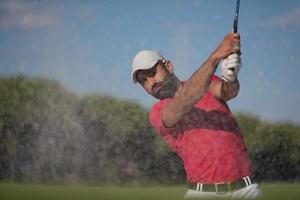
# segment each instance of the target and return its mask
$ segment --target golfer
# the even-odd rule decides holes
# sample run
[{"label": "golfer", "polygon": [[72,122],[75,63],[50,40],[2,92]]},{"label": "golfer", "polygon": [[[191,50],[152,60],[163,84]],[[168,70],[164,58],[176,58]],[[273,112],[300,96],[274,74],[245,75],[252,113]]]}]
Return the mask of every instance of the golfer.
[{"label": "golfer", "polygon": [[[210,197],[243,198],[255,199],[259,197],[261,192],[258,184],[252,182],[251,177],[251,162],[244,143],[242,134],[226,102],[231,99],[237,96],[239,89],[239,83],[237,77],[241,64],[239,53],[240,51],[240,36],[236,33],[229,33],[207,59],[194,73],[187,81],[180,81],[174,73],[172,62],[164,58],[159,52],[150,50],[144,50],[138,53],[134,58],[132,64],[132,78],[135,83],[139,83],[147,93],[160,100],[152,107],[150,114],[150,122],[157,132],[179,156],[183,161],[189,187],[185,197],[190,198],[201,197],[205,198]],[[221,69],[221,78],[215,75],[215,71],[222,60]]]}]

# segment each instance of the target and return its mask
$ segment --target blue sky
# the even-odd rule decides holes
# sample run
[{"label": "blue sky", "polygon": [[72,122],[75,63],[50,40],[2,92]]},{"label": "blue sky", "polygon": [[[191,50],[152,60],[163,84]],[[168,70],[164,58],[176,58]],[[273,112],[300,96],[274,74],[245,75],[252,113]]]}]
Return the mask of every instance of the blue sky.
[{"label": "blue sky", "polygon": [[[0,74],[7,76],[18,74],[25,74],[31,76],[39,76],[57,80],[68,89],[79,94],[101,93],[128,100],[132,100],[148,108],[157,100],[145,93],[141,87],[132,83],[130,77],[132,59],[137,52],[143,49],[151,49],[158,50],[175,65],[175,72],[180,79],[187,79],[201,64],[218,45],[225,35],[231,30],[236,0],[156,0],[148,1],[138,0],[58,1],[29,1],[1,1],[0,2]],[[228,103],[234,112],[241,111],[251,113],[258,116],[267,121],[287,121],[300,124],[300,83],[299,79],[300,73],[300,0],[241,0],[239,22],[239,30],[242,41],[242,59],[243,65],[239,77],[241,85],[241,89],[238,97]]]}]

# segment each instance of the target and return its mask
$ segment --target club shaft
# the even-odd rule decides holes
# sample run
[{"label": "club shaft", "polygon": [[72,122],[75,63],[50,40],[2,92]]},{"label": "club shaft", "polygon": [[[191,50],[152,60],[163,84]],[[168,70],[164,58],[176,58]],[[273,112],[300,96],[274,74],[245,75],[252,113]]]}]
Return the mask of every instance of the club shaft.
[{"label": "club shaft", "polygon": [[237,0],[236,3],[236,7],[234,19],[233,28],[233,32],[236,33],[237,33],[238,26],[238,22],[239,10],[240,0]]}]

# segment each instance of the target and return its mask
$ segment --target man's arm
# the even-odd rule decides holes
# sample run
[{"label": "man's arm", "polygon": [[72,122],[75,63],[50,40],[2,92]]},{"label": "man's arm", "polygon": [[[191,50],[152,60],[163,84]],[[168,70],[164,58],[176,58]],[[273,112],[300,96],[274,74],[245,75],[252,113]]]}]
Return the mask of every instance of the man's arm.
[{"label": "man's arm", "polygon": [[201,66],[185,83],[182,87],[180,87],[175,96],[169,104],[165,106],[162,117],[164,125],[167,127],[171,127],[175,125],[185,115],[202,97],[209,88],[210,88],[211,78],[215,71],[217,67],[220,60],[235,52],[239,50],[240,42],[239,34],[231,33],[225,36],[225,37],[219,46],[209,57]]},{"label": "man's arm", "polygon": [[232,99],[238,95],[239,91],[239,82],[237,78],[234,82],[227,82],[223,80],[220,80],[212,81],[209,89],[212,94],[217,98],[224,101],[228,101],[228,100]]}]

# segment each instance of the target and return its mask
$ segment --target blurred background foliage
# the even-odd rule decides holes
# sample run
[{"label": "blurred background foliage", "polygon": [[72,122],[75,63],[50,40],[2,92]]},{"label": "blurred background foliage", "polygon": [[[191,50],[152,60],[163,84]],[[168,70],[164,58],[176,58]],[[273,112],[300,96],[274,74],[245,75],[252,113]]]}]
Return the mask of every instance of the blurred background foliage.
[{"label": "blurred background foliage", "polygon": [[[181,160],[177,156],[154,131],[148,121],[148,110],[133,102],[122,100],[99,94],[79,96],[65,89],[57,82],[39,78],[31,78],[22,76],[14,77],[0,77],[0,181],[48,183],[121,183],[183,183],[185,179],[185,174]],[[295,124],[279,122],[273,123],[262,121],[259,117],[241,113],[236,113],[236,118],[244,134],[245,142],[253,162],[255,179],[259,181],[299,181],[300,177],[300,126]]]}]

